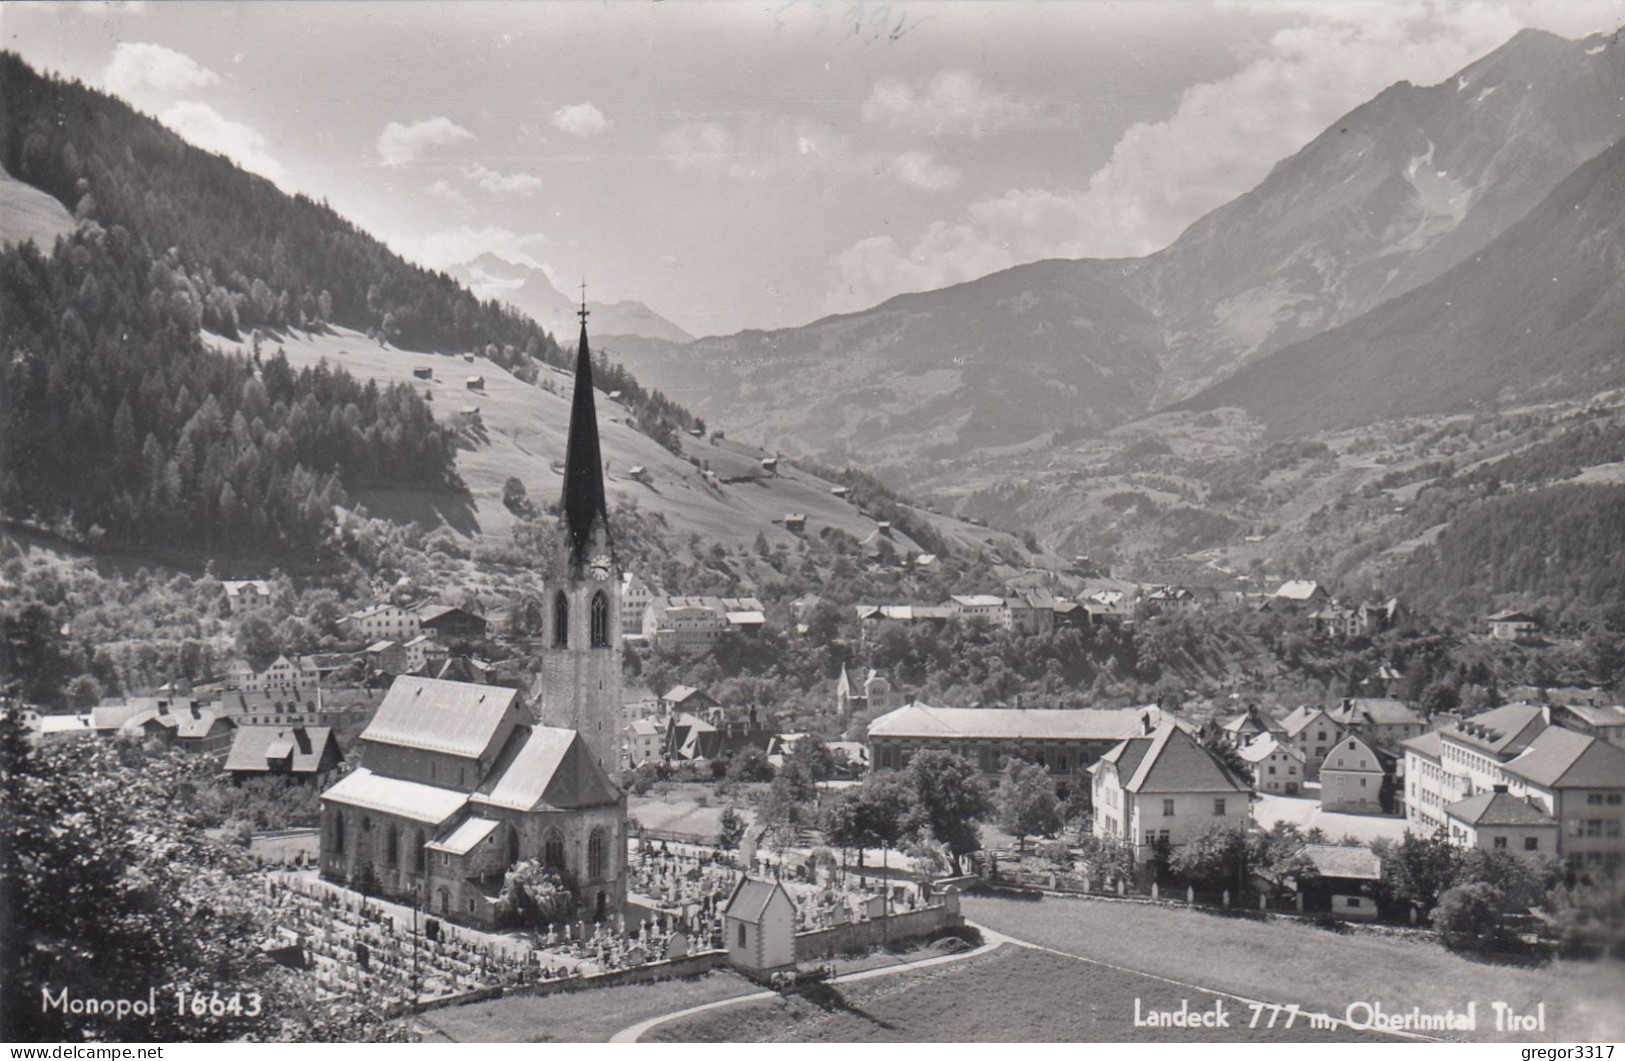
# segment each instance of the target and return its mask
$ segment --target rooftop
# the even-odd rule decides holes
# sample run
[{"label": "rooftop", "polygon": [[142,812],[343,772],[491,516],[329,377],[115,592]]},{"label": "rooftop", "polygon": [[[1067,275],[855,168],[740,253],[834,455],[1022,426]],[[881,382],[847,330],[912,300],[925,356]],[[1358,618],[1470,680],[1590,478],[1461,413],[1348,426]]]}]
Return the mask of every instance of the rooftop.
[{"label": "rooftop", "polygon": [[1515,797],[1503,791],[1480,792],[1444,807],[1447,815],[1473,826],[1556,826],[1556,820],[1526,800]]},{"label": "rooftop", "polygon": [[425,784],[376,775],[364,767],[359,767],[322,793],[322,800],[437,825],[452,817],[464,807],[468,798],[464,793]]},{"label": "rooftop", "polygon": [[1538,735],[1518,757],[1505,764],[1505,771],[1535,784],[1550,787],[1625,789],[1625,750],[1600,739],[1557,726],[1549,726]]},{"label": "rooftop", "polygon": [[409,748],[446,753],[476,759],[488,750],[504,718],[511,712],[519,712],[515,690],[494,686],[409,676],[396,678],[360,740]]},{"label": "rooftop", "polygon": [[943,708],[916,702],[894,710],[875,719],[868,727],[869,737],[954,739],[1006,739],[1119,740],[1143,733],[1142,717],[1149,708],[1060,710],[1049,709]]},{"label": "rooftop", "polygon": [[1322,877],[1364,880],[1380,880],[1382,875],[1381,859],[1367,847],[1344,846],[1320,844],[1306,844],[1302,852],[1314,865]]}]

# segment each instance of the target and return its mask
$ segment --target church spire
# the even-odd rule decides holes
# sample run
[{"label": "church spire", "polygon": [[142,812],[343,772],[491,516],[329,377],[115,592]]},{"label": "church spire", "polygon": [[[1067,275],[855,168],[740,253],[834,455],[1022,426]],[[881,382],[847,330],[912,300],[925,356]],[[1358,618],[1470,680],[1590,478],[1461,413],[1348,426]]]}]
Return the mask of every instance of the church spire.
[{"label": "church spire", "polygon": [[581,324],[562,495],[562,506],[571,541],[571,558],[578,563],[583,560],[595,519],[602,520],[607,538],[608,520],[595,407],[591,357],[588,343],[585,286],[583,281],[583,300],[578,314]]}]

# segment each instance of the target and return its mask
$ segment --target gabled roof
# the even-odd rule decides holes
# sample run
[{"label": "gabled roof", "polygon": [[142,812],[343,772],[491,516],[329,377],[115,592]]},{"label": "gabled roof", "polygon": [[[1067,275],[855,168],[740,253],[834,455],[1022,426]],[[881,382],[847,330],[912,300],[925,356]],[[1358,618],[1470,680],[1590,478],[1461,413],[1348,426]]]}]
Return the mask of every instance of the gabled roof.
[{"label": "gabled roof", "polygon": [[1321,877],[1362,880],[1380,880],[1382,876],[1382,866],[1380,858],[1368,848],[1363,846],[1357,847],[1320,844],[1305,844],[1302,852],[1315,866]]},{"label": "gabled roof", "polygon": [[492,834],[499,825],[499,821],[475,816],[463,821],[443,839],[424,843],[424,848],[458,856],[465,855]]},{"label": "gabled roof", "polygon": [[1556,826],[1558,821],[1527,800],[1515,797],[1502,790],[1478,793],[1444,807],[1446,814],[1474,827],[1493,826]]},{"label": "gabled roof", "polygon": [[736,885],[724,908],[724,916],[752,924],[759,924],[769,904],[777,893],[794,908],[794,903],[780,881],[759,880],[744,875]]},{"label": "gabled roof", "polygon": [[410,676],[397,677],[361,737],[362,741],[450,754],[475,759],[488,751],[502,723],[515,708],[516,689]]},{"label": "gabled roof", "polygon": [[939,708],[916,702],[877,717],[868,726],[868,737],[921,738],[1119,740],[1144,732],[1142,720],[1149,708],[1064,710],[1057,709]]},{"label": "gabled roof", "polygon": [[1250,791],[1250,786],[1234,774],[1185,730],[1171,722],[1163,722],[1152,735],[1128,739],[1102,758],[1115,764],[1124,789],[1138,793]]},{"label": "gabled roof", "polygon": [[251,726],[238,727],[225,762],[225,770],[235,772],[265,772],[270,770],[272,761],[288,759],[288,771],[297,774],[313,774],[319,770],[327,747],[336,743],[330,727]]},{"label": "gabled roof", "polygon": [[975,595],[954,595],[950,598],[952,602],[962,607],[999,607],[1005,604],[1004,598],[998,596],[982,594]]},{"label": "gabled roof", "polygon": [[1280,720],[1282,730],[1286,735],[1294,737],[1320,717],[1324,716],[1328,722],[1336,725],[1338,721],[1318,705],[1303,705],[1293,709],[1290,713]]},{"label": "gabled roof", "polygon": [[1442,748],[1440,734],[1436,731],[1430,731],[1401,742],[1401,747],[1407,750],[1412,751],[1435,762],[1442,761]]},{"label": "gabled roof", "polygon": [[1625,706],[1613,705],[1597,705],[1570,703],[1563,706],[1566,711],[1570,712],[1586,724],[1596,727],[1605,728],[1625,726]]},{"label": "gabled roof", "polygon": [[579,734],[574,730],[542,726],[515,727],[484,781],[470,798],[472,802],[523,811],[539,809],[569,809],[616,804],[621,794],[594,760]]},{"label": "gabled roof", "polygon": [[321,800],[406,818],[434,825],[444,822],[459,812],[467,804],[467,796],[460,791],[378,775],[360,766],[322,793]]},{"label": "gabled roof", "polygon": [[1285,754],[1302,761],[1304,758],[1303,754],[1290,744],[1278,742],[1273,734],[1266,734],[1257,738],[1240,750],[1241,759],[1253,763],[1259,763],[1277,753]]},{"label": "gabled roof", "polygon": [[1489,622],[1521,622],[1534,623],[1537,619],[1528,613],[1512,610],[1506,610],[1493,614],[1487,618]]},{"label": "gabled roof", "polygon": [[1350,703],[1352,721],[1376,725],[1412,725],[1425,724],[1425,720],[1421,714],[1402,701],[1391,698],[1354,698]]},{"label": "gabled roof", "polygon": [[1602,740],[1557,726],[1549,726],[1537,736],[1519,756],[1504,765],[1506,771],[1538,785],[1552,787],[1625,789],[1625,750]]},{"label": "gabled roof", "polygon": [[1275,591],[1274,596],[1281,599],[1303,601],[1311,599],[1317,596],[1324,596],[1325,592],[1315,580],[1287,580]]},{"label": "gabled roof", "polygon": [[[1383,761],[1369,744],[1351,733],[1342,735],[1327,751],[1320,767],[1323,776],[1329,772],[1373,773],[1378,774],[1384,773]],[[1370,764],[1362,768],[1358,763],[1363,756]],[[1346,766],[1340,763],[1339,759],[1347,760]]]}]

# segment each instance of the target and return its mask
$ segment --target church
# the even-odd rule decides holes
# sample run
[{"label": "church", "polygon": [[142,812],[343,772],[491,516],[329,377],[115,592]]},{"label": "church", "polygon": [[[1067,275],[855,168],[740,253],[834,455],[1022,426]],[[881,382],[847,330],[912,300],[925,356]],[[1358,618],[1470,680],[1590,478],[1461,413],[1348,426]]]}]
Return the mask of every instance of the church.
[{"label": "church", "polygon": [[576,896],[576,919],[611,920],[624,909],[626,884],[626,796],[618,783],[622,661],[619,580],[607,512],[584,306],[566,455],[559,535],[545,573],[549,600],[545,610],[538,693],[529,704],[513,689],[408,676],[397,677],[359,741],[360,766],[322,793],[322,876],[470,923],[492,924],[506,871],[518,862],[536,860],[559,874]]}]

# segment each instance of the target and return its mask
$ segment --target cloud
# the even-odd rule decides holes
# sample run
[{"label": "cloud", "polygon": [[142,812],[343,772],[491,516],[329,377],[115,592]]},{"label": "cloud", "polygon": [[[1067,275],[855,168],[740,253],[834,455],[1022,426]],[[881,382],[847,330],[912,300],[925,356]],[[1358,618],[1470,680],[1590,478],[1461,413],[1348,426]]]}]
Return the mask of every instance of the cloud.
[{"label": "cloud", "polygon": [[380,158],[386,166],[400,166],[422,156],[431,149],[474,140],[475,134],[445,117],[439,116],[408,125],[397,122],[389,122],[378,137],[376,147]]},{"label": "cloud", "polygon": [[[830,309],[854,309],[904,291],[929,289],[966,279],[965,260],[1003,266],[1050,257],[1114,257],[1146,255],[1167,245],[1196,219],[1258,185],[1276,162],[1294,153],[1344,114],[1399,80],[1434,85],[1505,41],[1518,29],[1520,8],[1439,1],[1277,4],[1271,1],[1255,10],[1289,15],[1294,23],[1270,34],[1251,59],[1227,77],[1188,88],[1168,118],[1133,125],[1121,135],[1108,160],[1081,188],[1014,188],[1000,196],[970,204],[962,217],[935,222],[914,239],[859,240],[831,259],[839,278],[828,301]],[[956,111],[931,102],[943,93],[884,92],[879,87],[865,108],[866,119],[913,123],[918,130],[986,128],[990,119],[972,120],[975,110],[968,102]]]},{"label": "cloud", "polygon": [[476,229],[468,225],[432,233],[420,241],[415,257],[432,268],[443,269],[455,264],[469,261],[488,252],[511,262],[536,268],[546,268],[534,255],[549,243],[542,233],[519,234],[505,228],[492,226]]},{"label": "cloud", "polygon": [[448,200],[461,207],[466,207],[470,205],[465,196],[448,181],[443,178],[432,183],[427,190],[430,195]]},{"label": "cloud", "polygon": [[559,107],[552,115],[550,121],[554,127],[568,134],[579,137],[592,137],[606,132],[613,124],[591,101]]},{"label": "cloud", "polygon": [[897,77],[886,76],[877,82],[862,109],[863,121],[898,131],[932,136],[959,135],[975,137],[1007,128],[1035,126],[1045,117],[1042,102],[1019,97],[987,86],[966,70],[944,70],[927,81],[914,84]]},{"label": "cloud", "polygon": [[741,181],[761,181],[799,172],[839,170],[862,166],[848,155],[849,142],[826,127],[804,119],[779,118],[771,120],[754,120],[737,130],[718,121],[689,122],[672,129],[662,137],[661,148],[668,161],[678,170]]},{"label": "cloud", "polygon": [[954,187],[960,180],[960,172],[949,164],[937,162],[930,153],[916,150],[904,152],[896,157],[888,168],[888,172],[902,183],[927,191],[942,191]]},{"label": "cloud", "polygon": [[107,90],[128,100],[136,100],[150,90],[170,94],[184,93],[218,83],[220,79],[217,74],[181,52],[153,43],[126,42],[118,45],[102,74],[102,82]]},{"label": "cloud", "polygon": [[474,162],[464,170],[465,176],[477,183],[484,190],[498,195],[515,194],[527,195],[541,187],[543,183],[539,178],[526,173],[504,174]]},{"label": "cloud", "polygon": [[194,101],[180,101],[158,114],[159,121],[196,146],[224,155],[243,168],[275,181],[283,176],[283,168],[268,152],[268,142],[262,134],[245,124],[229,120],[207,104]]}]

